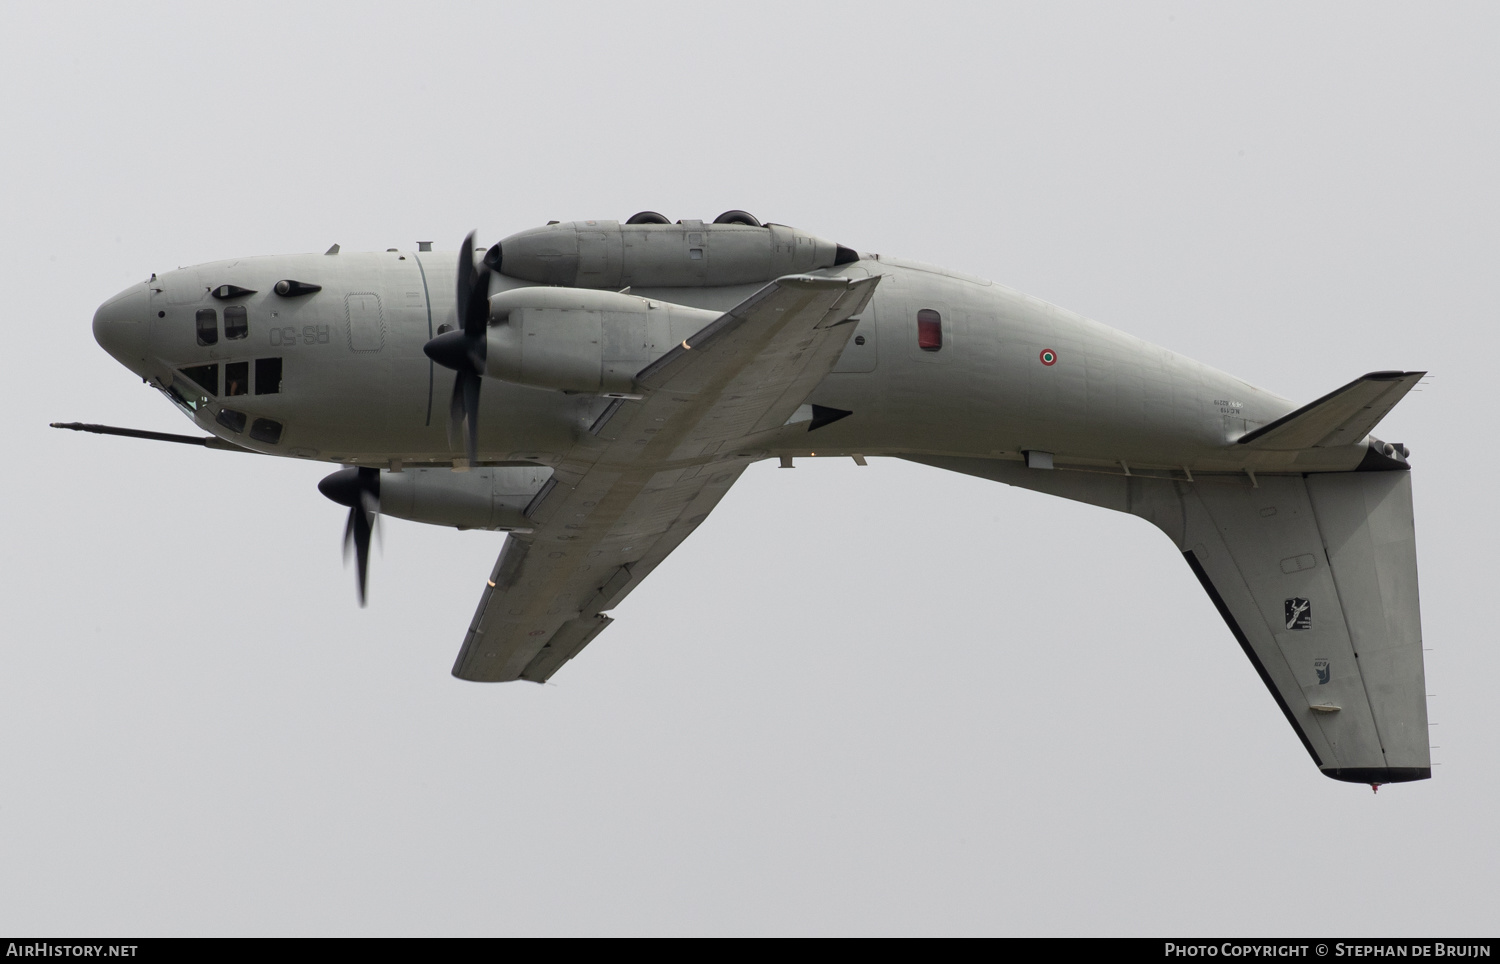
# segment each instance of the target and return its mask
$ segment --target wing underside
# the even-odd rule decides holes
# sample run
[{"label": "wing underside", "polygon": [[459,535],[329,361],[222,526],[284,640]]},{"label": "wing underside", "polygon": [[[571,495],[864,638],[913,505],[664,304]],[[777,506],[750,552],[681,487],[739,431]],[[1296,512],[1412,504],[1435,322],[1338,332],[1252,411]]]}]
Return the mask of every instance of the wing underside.
[{"label": "wing underside", "polygon": [[615,401],[554,468],[553,480],[528,510],[533,531],[509,535],[484,591],[453,671],[460,678],[479,681],[546,680],[610,624],[604,612],[614,607],[700,524],[749,464],[761,457],[755,440],[780,428],[831,369],[855,326],[840,324],[865,306],[879,278],[792,276],[770,284],[643,370],[636,381],[643,398]]},{"label": "wing underside", "polygon": [[478,681],[528,680],[543,683],[612,621],[601,613],[614,607],[702,521],[749,462],[745,462],[652,472],[651,467],[587,475],[574,487],[554,487],[537,510],[533,533],[509,535],[488,581],[453,670],[455,677]]}]

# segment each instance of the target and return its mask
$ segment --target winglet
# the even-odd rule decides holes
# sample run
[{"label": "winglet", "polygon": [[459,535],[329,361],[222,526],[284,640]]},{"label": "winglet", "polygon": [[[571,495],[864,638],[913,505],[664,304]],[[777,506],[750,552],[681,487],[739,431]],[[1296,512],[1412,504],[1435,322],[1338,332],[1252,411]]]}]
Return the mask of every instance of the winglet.
[{"label": "winglet", "polygon": [[1253,431],[1238,439],[1238,443],[1265,450],[1291,451],[1356,444],[1365,438],[1388,412],[1425,376],[1426,372],[1381,371],[1367,374],[1323,397]]}]

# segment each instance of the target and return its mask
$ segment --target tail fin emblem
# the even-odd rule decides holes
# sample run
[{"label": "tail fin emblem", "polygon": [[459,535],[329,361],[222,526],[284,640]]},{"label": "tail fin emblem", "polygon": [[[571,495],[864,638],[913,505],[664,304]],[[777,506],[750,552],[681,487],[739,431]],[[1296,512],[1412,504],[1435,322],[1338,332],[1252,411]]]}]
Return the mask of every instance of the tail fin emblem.
[{"label": "tail fin emblem", "polygon": [[1309,600],[1302,598],[1291,598],[1285,600],[1285,611],[1286,629],[1295,631],[1311,629],[1311,613]]}]

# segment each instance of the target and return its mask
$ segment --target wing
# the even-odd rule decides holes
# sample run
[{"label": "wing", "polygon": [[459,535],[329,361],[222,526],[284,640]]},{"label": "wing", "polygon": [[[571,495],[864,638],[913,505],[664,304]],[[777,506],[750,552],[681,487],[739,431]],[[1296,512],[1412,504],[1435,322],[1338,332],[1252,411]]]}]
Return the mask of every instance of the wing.
[{"label": "wing", "polygon": [[533,531],[509,535],[483,594],[452,673],[459,678],[478,681],[546,680],[612,621],[602,613],[614,607],[701,523],[747,466],[761,456],[754,448],[756,438],[779,429],[830,370],[855,327],[841,323],[864,308],[878,280],[793,276],[773,282],[650,365],[636,377],[640,400],[616,400],[561,460],[552,479],[527,509]]}]

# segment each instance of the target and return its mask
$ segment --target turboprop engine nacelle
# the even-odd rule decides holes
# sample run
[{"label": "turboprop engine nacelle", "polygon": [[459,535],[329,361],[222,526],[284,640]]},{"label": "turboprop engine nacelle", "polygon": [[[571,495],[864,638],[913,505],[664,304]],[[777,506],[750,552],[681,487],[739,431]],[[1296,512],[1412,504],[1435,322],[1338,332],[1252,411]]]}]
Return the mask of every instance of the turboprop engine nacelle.
[{"label": "turboprop engine nacelle", "polygon": [[486,333],[484,375],[514,383],[562,391],[607,394],[629,394],[634,386],[634,376],[668,350],[719,317],[719,313],[620,293],[574,288],[527,288],[507,290],[490,297],[490,325]]},{"label": "turboprop engine nacelle", "polygon": [[378,510],[381,514],[423,523],[465,529],[529,529],[531,524],[523,512],[552,474],[547,467],[504,466],[474,469],[460,474],[447,469],[408,468],[400,472],[381,472],[377,488]]},{"label": "turboprop engine nacelle", "polygon": [[673,224],[645,223],[635,224],[604,220],[558,223],[513,234],[489,250],[485,263],[509,277],[550,285],[617,290],[623,287],[687,287],[722,286],[769,282],[777,277],[858,261],[858,252],[794,228],[775,224],[708,223],[692,219]]}]

